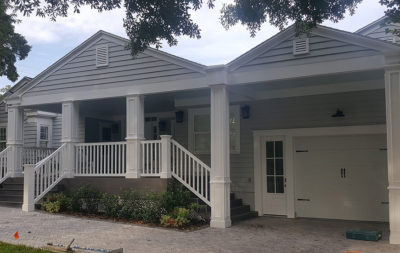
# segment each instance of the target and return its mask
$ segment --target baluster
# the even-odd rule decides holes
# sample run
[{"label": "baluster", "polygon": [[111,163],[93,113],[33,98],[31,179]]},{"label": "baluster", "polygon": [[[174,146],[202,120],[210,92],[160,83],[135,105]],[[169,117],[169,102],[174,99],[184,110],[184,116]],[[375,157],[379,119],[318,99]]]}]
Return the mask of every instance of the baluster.
[{"label": "baluster", "polygon": [[197,161],[196,166],[196,187],[198,192],[200,190],[199,183],[199,179],[200,173],[199,169],[200,165]]},{"label": "baluster", "polygon": [[126,173],[125,164],[126,166],[125,155],[125,146],[126,148],[125,144],[122,144],[122,164],[123,168],[122,173]]}]

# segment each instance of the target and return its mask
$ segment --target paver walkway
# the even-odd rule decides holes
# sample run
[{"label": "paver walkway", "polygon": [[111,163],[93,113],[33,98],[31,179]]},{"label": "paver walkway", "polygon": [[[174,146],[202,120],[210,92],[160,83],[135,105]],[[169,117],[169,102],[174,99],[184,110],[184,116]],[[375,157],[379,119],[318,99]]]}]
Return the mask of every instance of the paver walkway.
[{"label": "paver walkway", "polygon": [[[228,229],[214,229],[209,227],[192,232],[183,232],[159,228],[155,228],[96,220],[92,220],[60,215],[53,215],[40,212],[26,213],[17,208],[0,207],[0,241],[24,244],[39,247],[49,242],[56,244],[66,244],[75,237],[75,244],[84,247],[112,249],[122,247],[125,252],[250,252],[290,253],[301,252],[307,253],[314,252],[322,253],[331,252],[343,252],[350,250],[365,253],[369,252],[374,253],[396,253],[400,252],[400,246],[388,244],[388,223],[338,221],[311,219],[291,219],[271,217],[262,217],[240,223]],[[344,236],[345,231],[352,228],[378,229],[383,231],[383,240],[376,242],[370,242],[350,240],[346,240]],[[15,240],[13,235],[17,230],[21,239]]]}]

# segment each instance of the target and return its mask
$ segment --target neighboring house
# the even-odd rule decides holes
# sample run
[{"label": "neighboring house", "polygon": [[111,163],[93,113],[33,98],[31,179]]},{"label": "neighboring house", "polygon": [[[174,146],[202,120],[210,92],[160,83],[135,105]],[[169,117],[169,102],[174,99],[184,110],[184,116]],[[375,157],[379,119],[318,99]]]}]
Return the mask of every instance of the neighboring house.
[{"label": "neighboring house", "polygon": [[[145,186],[161,189],[168,178],[174,177],[211,207],[211,227],[229,227],[231,223],[230,192],[234,193],[260,215],[268,214],[301,217],[379,221],[390,221],[391,243],[400,243],[400,133],[400,90],[400,45],[369,37],[368,26],[356,34],[321,26],[313,30],[309,36],[296,37],[293,25],[269,39],[226,65],[205,66],[150,48],[133,59],[126,47],[127,40],[101,30],[5,99],[8,110],[8,147],[0,155],[0,160],[7,156],[7,164],[3,179],[21,176],[24,150],[30,150],[24,143],[24,116],[29,116],[26,109],[62,115],[61,141],[53,144],[60,147],[49,156],[34,165],[25,167],[25,190],[23,209],[29,212],[51,188],[60,183],[69,187],[84,183],[91,183],[108,190],[123,187]],[[54,140],[57,131],[52,131]]]}]

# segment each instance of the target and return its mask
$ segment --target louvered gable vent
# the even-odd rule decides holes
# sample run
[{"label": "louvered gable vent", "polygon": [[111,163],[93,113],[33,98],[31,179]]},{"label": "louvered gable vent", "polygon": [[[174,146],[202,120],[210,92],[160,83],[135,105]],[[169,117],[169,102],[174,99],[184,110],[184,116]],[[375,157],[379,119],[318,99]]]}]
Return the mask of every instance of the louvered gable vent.
[{"label": "louvered gable vent", "polygon": [[293,40],[293,55],[300,55],[309,53],[309,39],[307,38],[301,38]]},{"label": "louvered gable vent", "polygon": [[108,64],[108,57],[109,59],[108,52],[108,45],[101,45],[96,47],[96,66],[98,67],[107,66]]}]

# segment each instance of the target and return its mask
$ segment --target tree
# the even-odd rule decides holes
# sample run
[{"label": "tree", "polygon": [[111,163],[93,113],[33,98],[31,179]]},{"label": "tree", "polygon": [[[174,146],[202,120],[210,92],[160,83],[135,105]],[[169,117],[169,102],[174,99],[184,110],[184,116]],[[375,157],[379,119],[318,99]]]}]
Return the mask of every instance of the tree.
[{"label": "tree", "polygon": [[15,33],[14,28],[14,24],[17,22],[15,14],[8,14],[7,11],[10,7],[8,0],[1,0],[0,3],[0,76],[7,76],[8,79],[15,82],[18,78],[17,70],[15,66],[16,60],[22,60],[26,58],[31,48],[27,43],[26,39],[22,35]]},{"label": "tree", "polygon": [[[157,48],[161,47],[161,43],[164,39],[171,46],[176,45],[178,36],[188,36],[192,38],[200,38],[200,30],[197,24],[191,19],[191,11],[195,11],[201,8],[206,0],[8,0],[13,10],[21,12],[25,15],[36,15],[44,17],[49,17],[53,20],[60,16],[64,17],[68,15],[68,11],[72,9],[75,13],[79,13],[81,7],[86,5],[100,12],[124,7],[126,14],[124,21],[124,26],[130,41],[129,46],[133,55],[137,55],[151,45],[155,45]],[[362,0],[234,0],[233,3],[223,5],[220,21],[227,30],[238,22],[248,27],[251,36],[254,36],[264,22],[269,22],[283,30],[289,22],[295,22],[297,31],[301,32],[312,28],[326,20],[336,22],[344,18],[346,12],[354,13],[357,6]],[[387,15],[395,21],[400,21],[400,0],[379,0],[381,4],[388,7]],[[215,0],[207,0],[208,7],[213,9]],[[14,24],[13,19],[9,19],[9,23]],[[0,38],[5,35],[0,34]]]}]

